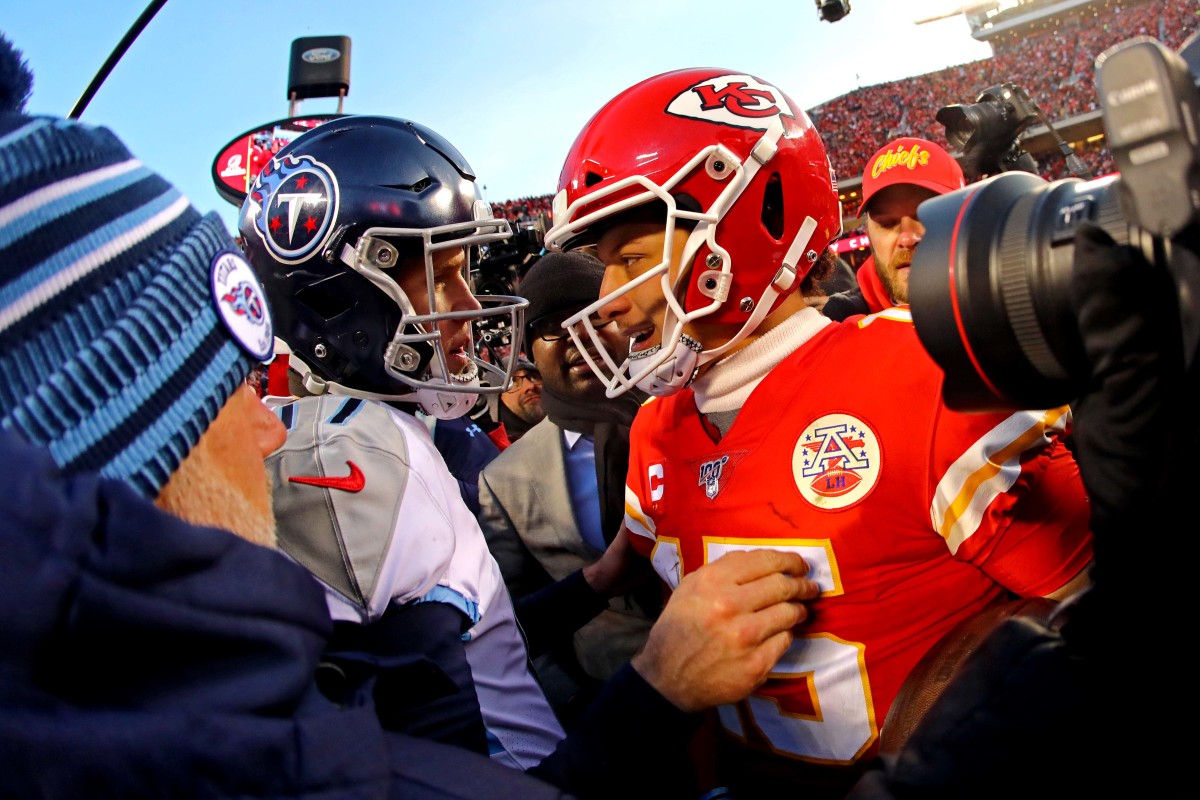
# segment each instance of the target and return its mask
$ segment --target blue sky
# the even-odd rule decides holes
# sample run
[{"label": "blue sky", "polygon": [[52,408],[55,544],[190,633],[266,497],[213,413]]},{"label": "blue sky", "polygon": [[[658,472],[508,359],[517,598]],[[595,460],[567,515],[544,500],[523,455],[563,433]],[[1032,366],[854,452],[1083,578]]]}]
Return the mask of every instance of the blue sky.
[{"label": "blue sky", "polygon": [[[217,194],[209,176],[216,153],[239,133],[289,115],[287,80],[291,43],[301,37],[336,35],[351,38],[351,87],[343,112],[395,115],[424,123],[452,141],[470,161],[492,201],[554,192],[563,157],[578,131],[604,102],[638,80],[672,69],[699,66],[723,67],[753,74],[780,87],[806,109],[857,88],[990,56],[990,47],[973,40],[962,17],[917,26],[914,21],[957,6],[956,0],[852,0],[852,13],[836,23],[820,21],[813,0],[519,0],[503,4],[461,0],[340,0],[253,3],[229,0],[167,0],[83,112],[81,120],[111,127],[143,161],[175,183],[202,210],[219,210],[232,231],[237,209]],[[67,116],[119,40],[147,6],[146,0],[0,0],[0,28],[24,53],[36,77],[29,111]],[[299,114],[335,113],[336,98],[301,101]]]}]

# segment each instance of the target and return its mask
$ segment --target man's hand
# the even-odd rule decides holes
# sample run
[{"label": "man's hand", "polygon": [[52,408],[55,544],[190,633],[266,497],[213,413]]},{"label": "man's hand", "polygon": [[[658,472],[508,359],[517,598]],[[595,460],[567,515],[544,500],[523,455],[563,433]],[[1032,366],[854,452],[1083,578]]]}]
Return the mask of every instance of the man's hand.
[{"label": "man's hand", "polygon": [[733,552],[685,576],[671,596],[650,633],[646,646],[631,660],[635,669],[661,694],[683,711],[697,711],[744,699],[762,683],[793,641],[793,629],[809,615],[803,602],[819,596],[818,584],[803,577],[809,569],[802,557],[794,553],[765,549]]},{"label": "man's hand", "polygon": [[592,590],[605,597],[613,597],[626,593],[647,580],[656,577],[648,561],[636,552],[631,545],[627,528],[623,525],[601,557],[583,569],[583,575]]}]

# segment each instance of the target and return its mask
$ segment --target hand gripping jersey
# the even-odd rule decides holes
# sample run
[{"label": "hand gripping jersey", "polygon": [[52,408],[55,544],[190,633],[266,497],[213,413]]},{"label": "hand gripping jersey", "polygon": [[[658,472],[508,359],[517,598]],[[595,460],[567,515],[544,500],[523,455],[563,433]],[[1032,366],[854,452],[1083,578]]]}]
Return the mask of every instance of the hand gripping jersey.
[{"label": "hand gripping jersey", "polygon": [[919,345],[908,310],[895,308],[845,324],[830,324],[771,371],[753,391],[725,436],[719,439],[698,412],[691,389],[643,405],[632,430],[626,519],[635,543],[669,584],[731,551],[766,547],[800,552],[823,591],[795,640],[765,685],[742,703],[718,709],[724,728],[748,748],[810,763],[848,766],[876,752],[880,727],[902,681],[918,660],[945,632],[1008,589],[1029,596],[1053,592],[1078,573],[1092,555],[1087,502],[1075,462],[1060,437],[1070,423],[1069,409],[1007,414],[965,414],[949,411],[941,401],[941,373]]},{"label": "hand gripping jersey", "polygon": [[[300,399],[275,409],[289,431],[286,444],[267,459],[279,525],[279,548],[309,569],[324,587],[332,619],[368,628],[379,625],[390,607],[418,603],[444,603],[457,609],[464,617],[462,640],[492,756],[510,766],[528,770],[552,752],[564,734],[529,667],[528,656],[500,570],[425,424],[408,414],[378,402],[330,395]],[[360,642],[372,642],[369,630],[353,637]],[[384,640],[380,648],[396,649],[396,643]]]}]

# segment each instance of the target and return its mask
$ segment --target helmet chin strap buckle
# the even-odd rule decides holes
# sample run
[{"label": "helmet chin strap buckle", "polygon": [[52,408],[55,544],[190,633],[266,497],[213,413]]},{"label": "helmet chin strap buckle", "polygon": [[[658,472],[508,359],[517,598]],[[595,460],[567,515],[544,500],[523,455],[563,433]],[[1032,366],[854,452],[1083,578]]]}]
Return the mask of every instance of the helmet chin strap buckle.
[{"label": "helmet chin strap buckle", "polygon": [[773,280],[771,285],[778,293],[783,294],[790,290],[795,283],[798,276],[795,268],[785,262],[777,272]]},{"label": "helmet chin strap buckle", "polygon": [[[807,262],[803,267],[805,273],[815,262],[820,255],[814,250],[804,252],[812,238],[818,224],[816,220],[810,216],[806,216],[783,259],[783,266],[791,271],[794,275],[798,275],[801,269],[800,259],[804,258]],[[777,272],[775,283],[779,282],[780,276]],[[791,286],[779,290],[785,292]]]},{"label": "helmet chin strap buckle", "polygon": [[293,353],[285,344],[281,351],[287,353],[289,359],[288,364],[288,370],[300,376],[300,383],[310,395],[323,395],[329,391],[329,385],[324,379],[313,373],[309,365]]},{"label": "helmet chin strap buckle", "polygon": [[689,385],[696,377],[700,364],[700,354],[703,348],[700,342],[685,333],[676,344],[670,356],[657,367],[636,382],[637,387],[650,395],[661,397],[670,395]]},{"label": "helmet chin strap buckle", "polygon": [[313,395],[324,395],[328,390],[328,385],[325,380],[314,375],[311,372],[304,375],[302,383],[306,391]]}]

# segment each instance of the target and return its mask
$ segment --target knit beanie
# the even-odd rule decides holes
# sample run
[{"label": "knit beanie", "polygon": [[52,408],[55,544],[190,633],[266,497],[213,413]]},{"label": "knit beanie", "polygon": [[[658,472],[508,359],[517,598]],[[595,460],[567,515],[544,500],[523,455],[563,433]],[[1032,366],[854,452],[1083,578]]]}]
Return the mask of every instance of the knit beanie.
[{"label": "knit beanie", "polygon": [[128,482],[153,499],[250,372],[273,352],[273,333],[265,296],[255,275],[216,213],[202,216],[175,187],[136,160],[110,130],[63,119],[27,116],[12,106],[0,115],[0,390],[0,425],[48,448],[63,472],[92,471]]},{"label": "knit beanie", "polygon": [[531,327],[533,323],[544,317],[567,311],[574,312],[598,299],[604,272],[604,265],[598,258],[581,250],[551,252],[541,256],[527,271],[518,288],[518,293],[529,301],[525,316],[526,323],[525,348],[528,353],[532,344]]}]

